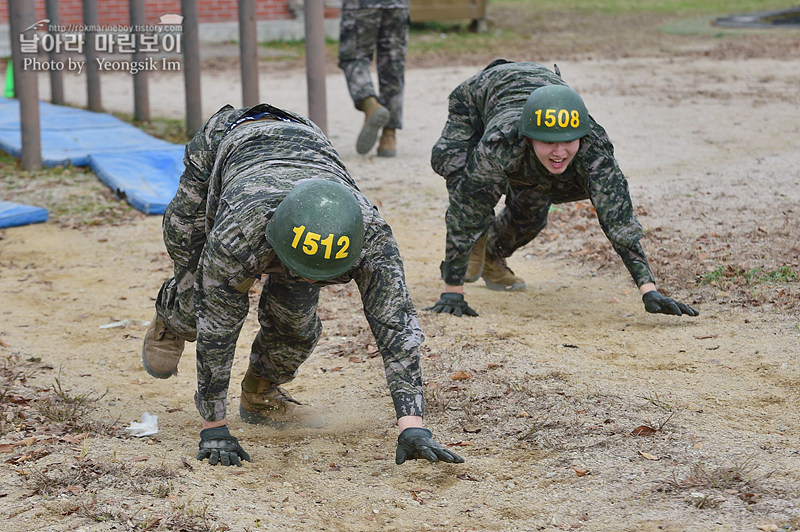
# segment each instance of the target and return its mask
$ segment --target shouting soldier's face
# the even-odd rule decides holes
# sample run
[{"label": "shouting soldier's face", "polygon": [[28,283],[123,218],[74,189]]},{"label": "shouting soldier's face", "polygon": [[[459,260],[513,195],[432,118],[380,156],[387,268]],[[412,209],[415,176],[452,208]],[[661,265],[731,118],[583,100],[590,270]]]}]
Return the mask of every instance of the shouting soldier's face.
[{"label": "shouting soldier's face", "polygon": [[561,142],[551,143],[533,139],[529,139],[531,145],[537,158],[551,174],[560,174],[564,172],[574,157],[580,146],[580,138],[569,142]]}]

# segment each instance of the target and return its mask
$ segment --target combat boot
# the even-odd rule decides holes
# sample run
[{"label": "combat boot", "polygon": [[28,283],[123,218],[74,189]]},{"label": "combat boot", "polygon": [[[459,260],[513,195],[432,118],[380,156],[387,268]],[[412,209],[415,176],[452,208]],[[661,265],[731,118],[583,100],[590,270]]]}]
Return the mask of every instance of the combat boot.
[{"label": "combat boot", "polygon": [[484,269],[485,255],[485,251],[488,235],[484,234],[474,244],[470,254],[468,265],[465,276],[465,282],[470,283],[474,282],[481,278]]},{"label": "combat boot", "polygon": [[144,368],[150,375],[157,378],[166,379],[177,373],[178,366],[185,344],[184,340],[167,329],[165,324],[156,312],[145,334],[142,351],[142,360]]},{"label": "combat boot", "polygon": [[246,423],[271,426],[276,429],[321,428],[325,424],[324,416],[309,406],[303,405],[292,398],[285,390],[281,389],[278,385],[256,375],[249,367],[241,384],[240,417]]},{"label": "combat boot", "polygon": [[380,157],[396,157],[396,140],[395,129],[388,128],[384,128],[377,147],[377,155]]},{"label": "combat boot", "polygon": [[482,275],[487,287],[492,290],[503,291],[515,291],[524,290],[526,287],[524,280],[516,276],[512,270],[508,267],[504,258],[487,256],[485,262]]},{"label": "combat boot", "polygon": [[390,118],[390,112],[382,105],[378,101],[373,95],[361,101],[357,108],[365,113],[365,120],[356,142],[356,152],[362,155],[368,153],[372,148],[377,140],[379,130],[387,124]]}]

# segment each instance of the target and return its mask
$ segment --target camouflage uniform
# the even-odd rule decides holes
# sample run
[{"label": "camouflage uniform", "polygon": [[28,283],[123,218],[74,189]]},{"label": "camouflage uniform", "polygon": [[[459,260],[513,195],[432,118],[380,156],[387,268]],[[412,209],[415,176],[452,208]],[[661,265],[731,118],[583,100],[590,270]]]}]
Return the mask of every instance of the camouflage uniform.
[{"label": "camouflage uniform", "polygon": [[[634,214],[627,182],[614,157],[612,145],[604,129],[590,117],[590,134],[580,140],[580,148],[566,171],[559,175],[550,174],[538,160],[525,138],[518,135],[518,125],[524,103],[533,90],[543,85],[564,84],[560,77],[542,65],[534,63],[514,63],[498,59],[480,72],[459,85],[449,96],[449,116],[442,133],[432,150],[431,164],[435,172],[445,177],[450,203],[446,216],[447,235],[445,260],[441,264],[442,277],[447,284],[463,285],[471,247],[488,230],[487,255],[507,257],[537,236],[546,225],[549,208],[554,204],[590,199],[596,211],[600,225],[638,286],[655,279],[639,241],[644,233]],[[494,208],[504,193],[506,197],[504,209],[495,217]]]},{"label": "camouflage uniform", "polygon": [[[409,20],[409,0],[343,0],[341,10],[339,53],[339,66],[344,72],[352,99],[356,107],[362,100],[374,95],[390,113],[390,118],[385,127],[391,129],[402,129],[402,121],[405,59],[408,42]],[[370,75],[370,66],[375,53],[380,94],[376,94]]]},{"label": "camouflage uniform", "polygon": [[[397,416],[423,416],[424,408],[418,349],[424,339],[406,286],[401,259],[391,229],[354,183],[332,145],[310,120],[262,103],[250,109],[221,108],[186,146],[184,171],[176,195],[165,212],[163,223],[164,241],[174,264],[174,277],[164,283],[157,297],[156,310],[169,329],[187,340],[197,340],[197,380],[196,405],[203,419],[213,421],[226,417],[227,392],[237,339],[249,308],[248,288],[263,274],[268,274],[258,306],[260,329],[251,347],[250,363],[261,377],[279,384],[290,381],[315,347],[322,331],[316,310],[321,285],[355,282],[361,293],[364,312],[383,358],[385,372]],[[350,188],[361,206],[365,225],[365,242],[360,258],[347,273],[331,281],[308,283],[284,267],[264,238],[267,223],[281,201],[300,181],[314,178],[332,180]],[[281,120],[246,120],[261,113],[268,113]]]}]

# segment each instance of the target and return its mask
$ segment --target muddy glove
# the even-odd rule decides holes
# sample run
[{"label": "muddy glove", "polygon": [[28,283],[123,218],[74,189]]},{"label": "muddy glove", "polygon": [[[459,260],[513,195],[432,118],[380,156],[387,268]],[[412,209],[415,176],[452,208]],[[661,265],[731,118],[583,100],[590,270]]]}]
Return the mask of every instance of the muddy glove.
[{"label": "muddy glove", "polygon": [[439,461],[451,463],[463,463],[465,459],[449,451],[433,439],[432,432],[425,428],[419,428],[411,427],[402,431],[398,438],[398,443],[396,453],[396,464],[400,465],[408,459],[427,459],[428,461],[435,462]]},{"label": "muddy glove", "polygon": [[423,309],[424,310],[431,310],[437,313],[448,313],[460,317],[463,315],[477,317],[478,313],[468,305],[464,298],[463,294],[461,294],[450,292],[445,292],[440,295],[440,299],[434,306]]},{"label": "muddy glove", "polygon": [[686,304],[678,302],[671,298],[665,296],[659,292],[655,290],[646,293],[641,296],[644,303],[646,311],[650,313],[660,313],[681,316],[679,315],[685,314],[689,316],[698,316],[699,312]]},{"label": "muddy glove", "polygon": [[208,458],[209,464],[213,466],[220,462],[223,466],[235,465],[241,467],[241,463],[240,458],[248,461],[252,461],[248,454],[240,445],[237,439],[229,433],[227,426],[220,426],[222,427],[210,428],[201,430],[201,440],[199,444],[199,452],[196,459],[201,461],[205,458]]}]

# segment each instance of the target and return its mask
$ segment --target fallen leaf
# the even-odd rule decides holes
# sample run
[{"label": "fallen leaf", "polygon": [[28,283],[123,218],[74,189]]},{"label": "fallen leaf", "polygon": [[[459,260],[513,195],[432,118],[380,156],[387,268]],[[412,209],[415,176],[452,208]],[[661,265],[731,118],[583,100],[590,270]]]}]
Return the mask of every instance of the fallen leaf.
[{"label": "fallen leaf", "polygon": [[642,451],[639,451],[639,454],[645,458],[649,460],[658,460],[660,459],[656,456]]},{"label": "fallen leaf", "polygon": [[13,452],[14,449],[17,444],[0,444],[0,453],[8,453]]},{"label": "fallen leaf", "polygon": [[503,367],[503,364],[493,363],[488,363],[487,367],[489,368],[487,369],[494,369]]},{"label": "fallen leaf", "polygon": [[706,339],[711,339],[716,338],[720,335],[716,334],[709,334],[707,335],[694,335],[694,338],[699,340]]},{"label": "fallen leaf", "polygon": [[456,381],[467,380],[472,378],[472,374],[468,372],[462,371],[458,371],[458,372],[451,374],[450,377],[451,380]]},{"label": "fallen leaf", "polygon": [[581,477],[590,474],[590,470],[586,469],[581,469],[574,467],[573,468],[573,469],[578,477]]},{"label": "fallen leaf", "polygon": [[469,446],[473,445],[473,441],[469,440],[464,440],[459,442],[451,443],[450,443],[445,446],[451,447],[455,446],[460,447]]},{"label": "fallen leaf", "polygon": [[530,418],[531,416],[527,412],[523,410],[522,412],[521,410],[517,416],[517,417],[522,418]]},{"label": "fallen leaf", "polygon": [[361,363],[365,362],[360,358],[356,356],[352,356],[350,357],[349,357],[348,361],[352,363]]},{"label": "fallen leaf", "polygon": [[647,426],[641,425],[631,431],[631,435],[638,436],[650,436],[656,434],[657,430],[651,427]]},{"label": "fallen leaf", "polygon": [[334,367],[329,370],[331,372],[337,372],[341,370],[343,368],[339,366],[336,367]]},{"label": "fallen leaf", "polygon": [[130,457],[130,461],[135,462],[147,461],[149,458],[149,456],[136,456],[131,458]]}]

